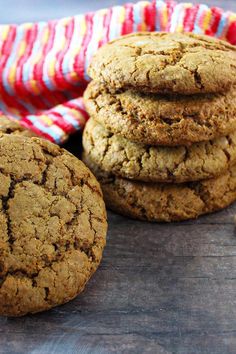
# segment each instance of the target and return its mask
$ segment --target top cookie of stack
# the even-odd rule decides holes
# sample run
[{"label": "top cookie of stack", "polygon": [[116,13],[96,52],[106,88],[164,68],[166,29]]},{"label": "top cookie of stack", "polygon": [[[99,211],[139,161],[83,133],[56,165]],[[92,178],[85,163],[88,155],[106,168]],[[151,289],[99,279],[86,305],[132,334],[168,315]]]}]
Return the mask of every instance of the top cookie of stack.
[{"label": "top cookie of stack", "polygon": [[[102,47],[94,57],[88,71],[93,80],[89,85],[85,93],[85,105],[92,118],[85,129],[83,141],[86,161],[93,167],[95,166],[117,179],[130,179],[142,182],[126,181],[134,195],[136,190],[147,190],[160,189],[163,196],[166,192],[167,184],[176,183],[171,185],[172,191],[167,190],[173,200],[176,190],[184,192],[188,182],[195,181],[197,191],[201,189],[200,180],[212,181],[230,170],[236,162],[235,128],[236,130],[236,48],[225,42],[209,37],[187,33],[183,34],[171,33],[136,33],[115,40]],[[160,216],[155,210],[151,217],[147,216],[147,205],[142,205],[142,215],[129,209],[129,215],[154,220],[174,219]],[[115,194],[110,192],[106,194],[113,199],[114,209],[121,209],[121,195]],[[220,208],[215,206],[204,205],[201,212],[197,212],[194,216]],[[234,190],[231,200],[220,206],[224,207],[236,198],[236,187],[230,188]],[[127,194],[122,199],[131,204]],[[115,185],[113,180],[113,190]]]},{"label": "top cookie of stack", "polygon": [[101,48],[94,57],[92,64],[89,69],[89,75],[96,81],[102,82],[112,89],[123,89],[132,88],[141,92],[164,93],[192,94],[201,93],[216,93],[223,92],[228,89],[236,80],[236,67],[235,63],[236,55],[236,48],[227,43],[213,38],[187,33],[188,34],[169,33],[138,33],[122,37],[109,43]]},{"label": "top cookie of stack", "polygon": [[154,145],[180,145],[209,140],[216,137],[225,135],[232,131],[236,128],[236,90],[232,87],[236,82],[236,48],[227,43],[210,37],[191,34],[163,33],[138,33],[119,38],[109,43],[101,48],[94,57],[88,72],[93,80],[85,95],[85,102],[90,115],[96,116],[96,120],[103,124],[110,130],[132,140]]}]

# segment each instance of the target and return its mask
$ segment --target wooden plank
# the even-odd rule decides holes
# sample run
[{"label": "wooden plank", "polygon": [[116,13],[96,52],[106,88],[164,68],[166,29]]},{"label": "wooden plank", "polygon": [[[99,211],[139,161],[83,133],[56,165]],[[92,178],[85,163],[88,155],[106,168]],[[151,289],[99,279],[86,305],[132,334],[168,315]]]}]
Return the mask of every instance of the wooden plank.
[{"label": "wooden plank", "polygon": [[[236,243],[233,222],[213,224],[212,220],[208,223],[209,217],[204,217],[195,222],[172,224],[154,224],[137,222],[109,213],[110,228],[107,247],[101,267],[89,284],[85,292],[74,301],[66,305],[46,313],[19,319],[0,319],[0,348],[4,348],[4,353],[11,353],[17,348],[23,352],[46,353],[68,351],[72,353],[78,350],[82,353],[111,352],[115,350],[121,341],[124,345],[124,354],[130,348],[129,352],[140,353],[147,347],[153,354],[156,348],[161,352],[159,345],[164,348],[163,353],[174,352],[187,353],[233,353],[235,343],[236,319]],[[234,213],[235,207],[231,207],[226,214]],[[218,219],[221,213],[212,216]],[[37,336],[34,332],[37,327]],[[230,216],[228,221],[232,221]]]}]

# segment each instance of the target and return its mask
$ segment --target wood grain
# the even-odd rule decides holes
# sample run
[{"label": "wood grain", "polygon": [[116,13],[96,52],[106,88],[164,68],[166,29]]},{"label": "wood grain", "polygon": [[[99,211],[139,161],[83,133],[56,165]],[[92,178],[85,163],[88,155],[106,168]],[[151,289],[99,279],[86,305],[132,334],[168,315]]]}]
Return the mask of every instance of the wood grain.
[{"label": "wood grain", "polygon": [[137,222],[109,212],[109,223],[110,227],[107,246],[101,267],[92,279],[84,293],[71,303],[43,314],[17,319],[0,319],[0,353],[104,353],[220,353],[235,353],[236,337],[236,243],[233,216],[236,211],[236,205],[227,210],[184,223],[164,224],[156,224]]},{"label": "wood grain", "polygon": [[[155,224],[140,222],[109,213],[109,234],[103,261],[98,271],[91,280],[83,294],[69,304],[38,315],[15,319],[0,318],[0,354],[22,353],[43,354],[69,354],[132,353],[136,354],[147,353],[167,354],[171,353],[186,354],[236,354],[236,236],[233,217],[236,212],[236,204],[226,210],[188,222],[168,224]],[[236,10],[235,0],[220,1],[215,0],[214,4]],[[78,151],[78,137],[74,137],[66,146],[73,152]],[[42,1],[36,16],[45,16],[45,5],[48,1]],[[76,1],[77,5],[83,12],[87,4]],[[73,1],[67,1],[64,6],[70,11]],[[99,1],[99,7],[106,6],[109,1]],[[98,2],[91,1],[89,6],[97,6]],[[214,1],[204,1],[212,5]],[[0,9],[4,6],[1,0]]]}]

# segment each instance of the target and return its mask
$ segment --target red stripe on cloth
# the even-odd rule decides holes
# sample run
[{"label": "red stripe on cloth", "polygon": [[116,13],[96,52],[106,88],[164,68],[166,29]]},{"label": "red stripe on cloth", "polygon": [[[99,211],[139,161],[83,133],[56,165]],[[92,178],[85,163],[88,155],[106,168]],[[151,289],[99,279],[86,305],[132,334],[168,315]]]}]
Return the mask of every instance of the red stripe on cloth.
[{"label": "red stripe on cloth", "polygon": [[[17,27],[15,26],[10,26],[9,31],[7,35],[7,37],[4,41],[1,48],[1,60],[3,56],[6,59],[11,54],[12,50],[12,49],[16,35],[16,31]],[[0,69],[2,72],[2,66]]]},{"label": "red stripe on cloth", "polygon": [[207,35],[214,36],[218,29],[219,24],[222,16],[223,11],[221,9],[214,7],[212,9],[211,7],[212,19],[210,23],[209,27],[205,32]]},{"label": "red stripe on cloth", "polygon": [[171,0],[170,1],[166,1],[167,13],[168,22],[166,28],[162,30],[165,31],[169,32],[170,30],[171,24],[171,20],[174,9],[176,5],[176,2]]},{"label": "red stripe on cloth", "polygon": [[15,92],[20,95],[24,96],[28,94],[28,90],[27,89],[24,85],[23,76],[23,71],[24,65],[29,58],[32,52],[35,41],[37,37],[38,31],[38,26],[36,25],[32,25],[27,31],[26,29],[24,41],[27,43],[24,54],[19,58],[17,64],[16,81],[14,87]]},{"label": "red stripe on cloth", "polygon": [[86,26],[86,32],[83,38],[83,39],[80,51],[76,56],[74,62],[74,70],[78,75],[78,80],[84,82],[86,82],[84,70],[85,63],[86,57],[87,46],[91,38],[93,31],[93,21],[94,13],[89,13],[85,16]]},{"label": "red stripe on cloth", "polygon": [[[8,35],[2,46],[2,51],[0,57],[0,77],[2,78],[3,74],[4,71],[9,57],[12,51],[12,48],[14,44],[14,41],[16,37],[16,26],[11,26],[9,30]],[[0,91],[1,93],[4,89],[4,84],[2,79],[1,79],[0,82]]]},{"label": "red stripe on cloth", "polygon": [[229,26],[228,31],[226,35],[227,40],[231,43],[231,44],[236,45],[236,21],[233,21]]},{"label": "red stripe on cloth", "polygon": [[54,142],[54,139],[48,134],[35,127],[35,125],[27,118],[27,114],[26,116],[22,116],[22,118],[20,122],[20,124],[26,128],[30,129],[38,135],[52,142]]},{"label": "red stripe on cloth", "polygon": [[37,24],[30,26],[30,28],[26,29],[23,40],[27,43],[24,54],[20,57],[19,58],[17,62],[16,81],[14,87],[14,91],[16,92],[16,96],[15,99],[18,100],[18,98],[33,106],[35,110],[41,110],[45,109],[45,101],[41,95],[35,97],[35,96],[31,94],[29,96],[29,90],[27,86],[25,86],[25,84],[23,80],[23,69],[26,62],[29,58],[32,53],[33,47],[38,34],[38,28]]},{"label": "red stripe on cloth", "polygon": [[103,19],[103,31],[104,33],[102,39],[99,41],[98,46],[99,47],[100,47],[109,41],[109,34],[110,24],[112,13],[112,8],[108,10]]},{"label": "red stripe on cloth", "polygon": [[68,134],[74,130],[75,130],[74,126],[71,123],[67,122],[61,114],[57,112],[52,111],[47,113],[48,117],[54,122],[54,124]]},{"label": "red stripe on cloth", "polygon": [[123,35],[127,34],[132,33],[133,29],[133,5],[128,3],[124,5],[125,13],[125,19],[122,25],[121,30],[121,35]]},{"label": "red stripe on cloth", "polygon": [[185,16],[183,21],[184,31],[187,32],[192,32],[194,28],[194,25],[199,8],[199,5],[197,5],[190,8],[187,8],[185,11]]},{"label": "red stripe on cloth", "polygon": [[66,23],[65,32],[65,47],[57,53],[56,58],[57,58],[57,62],[56,66],[57,70],[56,74],[54,78],[56,85],[60,87],[63,90],[68,89],[71,87],[71,83],[70,83],[66,80],[66,76],[64,75],[62,66],[63,62],[63,60],[70,46],[74,30],[74,17],[67,25]]},{"label": "red stripe on cloth", "polygon": [[18,101],[15,97],[10,95],[4,90],[2,90],[0,94],[0,100],[4,102],[4,104],[8,106],[11,109],[16,109],[19,113],[20,114],[24,114],[28,113],[27,110],[24,105],[23,105],[19,102]]},{"label": "red stripe on cloth", "polygon": [[144,10],[144,17],[148,32],[149,31],[155,31],[155,27],[156,23],[155,24],[156,18],[156,5],[154,3],[150,3],[152,4],[147,5]]},{"label": "red stripe on cloth", "polygon": [[65,106],[71,109],[74,109],[80,112],[83,117],[84,117],[86,121],[89,119],[89,116],[86,110],[81,107],[80,107],[77,105],[76,105],[69,101],[70,102],[65,103]]},{"label": "red stripe on cloth", "polygon": [[[55,34],[55,28],[57,24],[54,20],[48,23],[47,31],[48,30],[49,31],[49,35],[48,40],[43,46],[42,44],[41,52],[40,54],[41,58],[38,63],[37,62],[34,66],[33,73],[33,79],[39,83],[40,87],[40,91],[44,93],[46,96],[49,91],[49,94],[47,98],[51,100],[50,90],[48,88],[45,84],[43,74],[43,69],[45,61],[45,59],[52,47],[54,42]],[[52,105],[56,105],[57,104],[57,100],[53,96],[53,99],[51,103]]]}]

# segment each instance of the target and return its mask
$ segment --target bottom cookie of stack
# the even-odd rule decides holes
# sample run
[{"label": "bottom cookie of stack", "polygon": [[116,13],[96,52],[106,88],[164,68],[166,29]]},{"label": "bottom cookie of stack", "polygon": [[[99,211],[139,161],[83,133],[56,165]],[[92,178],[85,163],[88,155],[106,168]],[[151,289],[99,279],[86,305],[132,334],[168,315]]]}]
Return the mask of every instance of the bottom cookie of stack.
[{"label": "bottom cookie of stack", "polygon": [[105,201],[108,208],[119,213],[136,219],[163,222],[178,221],[196,218],[201,215],[213,212],[224,208],[228,206],[236,200],[236,165],[232,166],[227,172],[216,178],[196,182],[177,184],[153,183],[141,182],[124,179],[105,172],[97,165],[84,152],[83,160],[87,166],[91,169],[100,182],[103,192]]}]

